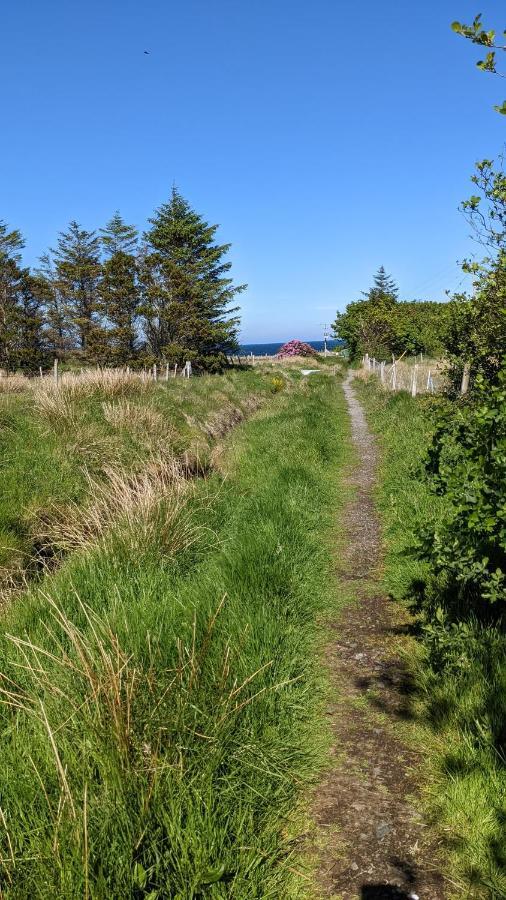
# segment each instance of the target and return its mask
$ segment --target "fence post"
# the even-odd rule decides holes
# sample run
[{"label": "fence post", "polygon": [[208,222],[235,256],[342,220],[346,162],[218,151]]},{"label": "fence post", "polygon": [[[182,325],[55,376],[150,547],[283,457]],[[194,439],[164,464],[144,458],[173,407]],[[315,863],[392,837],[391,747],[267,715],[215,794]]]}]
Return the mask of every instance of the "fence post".
[{"label": "fence post", "polygon": [[58,359],[56,358],[54,359],[53,370],[53,377],[56,384],[58,384]]},{"label": "fence post", "polygon": [[157,363],[153,364],[153,379],[156,383],[158,375],[157,370]]},{"label": "fence post", "polygon": [[385,361],[381,361],[380,366],[380,379],[382,384],[384,384],[385,380]]},{"label": "fence post", "polygon": [[43,376],[43,371],[41,366],[39,366],[39,375],[41,379]]},{"label": "fence post", "polygon": [[395,391],[397,387],[397,379],[396,364],[397,363],[393,362],[392,367],[392,390]]},{"label": "fence post", "polygon": [[418,367],[416,363],[413,368],[412,378],[411,395],[412,397],[416,397],[417,393],[417,371]]},{"label": "fence post", "polygon": [[470,373],[470,362],[465,362],[462,377],[461,387],[460,391],[461,395],[465,395],[467,392],[469,387]]}]

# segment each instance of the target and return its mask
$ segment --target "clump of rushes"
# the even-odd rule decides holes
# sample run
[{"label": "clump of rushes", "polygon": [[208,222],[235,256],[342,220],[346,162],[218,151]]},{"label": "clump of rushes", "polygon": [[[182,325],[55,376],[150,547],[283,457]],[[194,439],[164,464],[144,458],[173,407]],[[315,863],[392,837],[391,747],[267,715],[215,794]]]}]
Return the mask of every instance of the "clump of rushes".
[{"label": "clump of rushes", "polygon": [[138,543],[130,539],[135,520],[111,529],[108,539],[68,557],[64,567],[10,608],[0,631],[0,709],[1,881],[3,897],[61,900],[97,897],[148,899],[303,897],[306,882],[293,858],[302,829],[297,803],[320,760],[323,713],[321,677],[317,648],[319,618],[334,600],[330,535],[338,494],[337,474],[343,460],[347,415],[332,379],[322,378],[309,386],[273,397],[261,413],[232,432],[224,449],[235,460],[225,484],[214,474],[185,494],[170,527],[176,535],[183,521],[191,541],[158,542],[155,534]]}]

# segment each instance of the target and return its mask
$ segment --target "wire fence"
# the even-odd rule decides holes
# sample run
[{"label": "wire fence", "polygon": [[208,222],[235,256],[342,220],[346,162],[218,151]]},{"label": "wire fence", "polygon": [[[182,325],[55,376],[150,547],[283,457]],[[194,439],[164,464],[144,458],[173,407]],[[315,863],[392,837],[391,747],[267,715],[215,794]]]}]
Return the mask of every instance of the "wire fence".
[{"label": "wire fence", "polygon": [[376,376],[386,391],[407,391],[413,396],[437,393],[442,389],[444,380],[444,363],[439,360],[424,358],[422,354],[409,358],[392,358],[392,362],[380,361],[366,354],[362,360],[362,371],[365,376]]}]

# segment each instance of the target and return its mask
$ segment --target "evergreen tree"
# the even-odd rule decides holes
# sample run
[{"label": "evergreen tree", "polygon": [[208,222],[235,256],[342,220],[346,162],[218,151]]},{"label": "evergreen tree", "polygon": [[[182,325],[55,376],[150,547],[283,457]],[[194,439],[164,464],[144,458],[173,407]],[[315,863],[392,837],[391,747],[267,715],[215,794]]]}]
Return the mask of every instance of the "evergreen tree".
[{"label": "evergreen tree", "polygon": [[189,205],[174,187],[169,201],[161,206],[150,221],[152,227],[144,236],[146,242],[141,267],[143,301],[142,308],[146,336],[150,350],[156,356],[179,362],[187,358],[208,369],[217,368],[224,364],[226,352],[236,349],[239,318],[234,315],[238,309],[229,307],[234,298],[246,285],[235,286],[228,274],[232,264],[224,259],[230,246],[213,243],[218,225],[210,226]]},{"label": "evergreen tree", "polygon": [[101,242],[106,258],[103,264],[100,285],[100,298],[102,311],[109,325],[108,336],[111,362],[123,365],[131,361],[135,354],[137,339],[136,324],[140,299],[138,280],[138,267],[136,254],[137,234],[135,227],[126,224],[117,211],[105,228],[101,230]]},{"label": "evergreen tree", "polygon": [[392,352],[398,352],[399,343],[395,328],[395,311],[398,306],[398,289],[394,281],[381,265],[374,279],[374,283],[368,292],[363,292],[363,298],[348,305],[344,313],[339,313],[333,325],[334,333],[346,341],[351,357],[355,358],[365,353],[380,359],[387,359]]},{"label": "evergreen tree", "polygon": [[379,304],[393,305],[398,298],[398,288],[394,280],[386,272],[383,266],[380,266],[374,278],[374,285],[368,292],[364,294],[368,299]]},{"label": "evergreen tree", "polygon": [[44,337],[48,349],[52,355],[62,359],[72,348],[71,324],[68,317],[64,299],[61,292],[55,267],[49,253],[45,253],[40,259],[40,266],[36,271],[38,286],[38,292],[44,307]]},{"label": "evergreen tree", "polygon": [[101,309],[99,291],[99,283],[101,274],[100,251],[100,239],[95,233],[82,229],[76,221],[71,221],[67,232],[60,233],[57,249],[53,251],[56,274],[56,288],[63,301],[63,306],[76,342],[77,349],[90,360],[99,361],[105,360],[107,356],[106,336],[100,316]]},{"label": "evergreen tree", "polygon": [[23,280],[23,272],[19,265],[21,257],[20,251],[25,246],[19,230],[8,231],[7,225],[0,220],[0,366],[10,371],[16,365],[15,354],[17,342],[18,312],[17,307]]},{"label": "evergreen tree", "polygon": [[0,366],[9,371],[19,368],[33,371],[42,363],[44,355],[42,328],[42,302],[36,279],[32,277],[27,268],[20,267],[21,253],[24,242],[19,231],[15,230],[9,232],[5,223],[0,222]]},{"label": "evergreen tree", "polygon": [[38,367],[47,363],[48,355],[43,328],[44,318],[44,305],[43,294],[39,280],[32,275],[24,268],[19,286],[14,322],[15,340],[12,356],[14,367],[30,372],[36,372]]}]

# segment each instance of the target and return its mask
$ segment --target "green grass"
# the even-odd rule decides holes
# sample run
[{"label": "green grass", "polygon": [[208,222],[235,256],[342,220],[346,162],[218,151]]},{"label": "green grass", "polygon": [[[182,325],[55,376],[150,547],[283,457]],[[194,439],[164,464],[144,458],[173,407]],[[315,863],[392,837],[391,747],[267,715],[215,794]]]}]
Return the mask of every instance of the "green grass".
[{"label": "green grass", "polygon": [[[58,571],[12,603],[2,622],[0,641],[3,700],[0,719],[1,891],[6,898],[248,898],[293,898],[304,894],[304,882],[292,864],[300,828],[299,802],[321,759],[325,732],[322,708],[324,687],[318,661],[319,617],[335,600],[330,538],[339,498],[338,472],[346,453],[347,419],[335,378],[321,375],[270,398],[261,411],[226,438],[222,459],[227,478],[215,473],[161,497],[160,503],[127,527],[121,521],[91,549],[70,555]],[[237,394],[233,376],[228,383],[212,382],[202,388],[200,417],[208,413],[207,389]],[[19,403],[13,413],[17,428],[39,428]],[[83,490],[72,467],[62,493],[66,498]],[[261,375],[248,374],[247,392],[267,389]],[[160,393],[155,401],[165,415],[165,403],[176,416],[175,398]],[[53,464],[59,439],[49,434],[45,455]],[[36,478],[37,502],[43,502],[41,482]]]},{"label": "green grass", "polygon": [[[455,897],[506,898],[506,763],[502,750],[506,736],[506,638],[496,628],[483,626],[471,618],[452,623],[442,619],[419,620],[423,628],[413,655],[418,694],[413,711],[418,718],[417,743],[425,748],[427,760],[427,803],[445,839],[451,884],[456,885]],[[385,587],[399,600],[419,595],[423,586],[431,609],[437,604],[439,586],[425,563],[418,561],[415,551],[418,529],[444,515],[444,501],[431,493],[421,468],[435,423],[434,400],[414,400],[405,393],[387,394],[371,382],[358,384],[359,395],[365,407],[369,423],[378,436],[381,452],[380,474],[377,495],[383,523],[385,546]]]},{"label": "green grass", "polygon": [[123,471],[139,471],[151,458],[176,458],[204,468],[209,464],[213,447],[227,428],[270,396],[270,378],[254,370],[232,371],[223,376],[143,384],[140,380],[111,386],[96,384],[89,387],[86,383],[74,391],[64,387],[56,397],[51,389],[36,389],[12,395],[0,395],[0,474],[2,485],[0,496],[0,593],[18,585],[26,573],[33,576],[40,566],[40,514],[45,518],[50,508],[56,518],[70,504],[83,504],[90,492],[89,478],[100,479],[108,467]]}]

